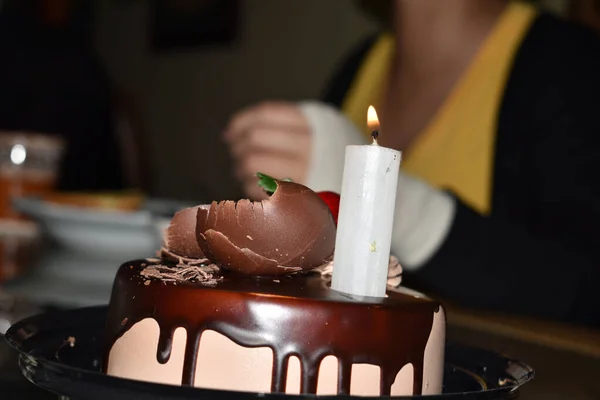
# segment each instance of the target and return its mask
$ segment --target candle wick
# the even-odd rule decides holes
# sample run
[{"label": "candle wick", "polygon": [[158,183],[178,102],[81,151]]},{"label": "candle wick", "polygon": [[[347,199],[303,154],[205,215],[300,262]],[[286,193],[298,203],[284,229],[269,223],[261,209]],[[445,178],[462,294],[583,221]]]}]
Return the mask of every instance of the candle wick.
[{"label": "candle wick", "polygon": [[371,134],[373,141],[372,145],[378,145],[378,143],[379,131],[375,130],[374,129]]}]

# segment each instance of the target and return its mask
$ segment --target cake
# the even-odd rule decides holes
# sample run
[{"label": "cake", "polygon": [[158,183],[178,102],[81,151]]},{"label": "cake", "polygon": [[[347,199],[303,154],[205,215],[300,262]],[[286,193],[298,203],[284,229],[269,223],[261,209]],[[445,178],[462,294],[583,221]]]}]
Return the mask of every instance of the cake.
[{"label": "cake", "polygon": [[336,226],[331,210],[321,196],[308,188],[292,182],[277,181],[270,198],[261,202],[225,201],[184,209],[175,214],[165,233],[164,246],[158,257],[123,263],[116,275],[107,318],[104,372],[114,376],[158,383],[237,391],[327,395],[346,394],[365,396],[440,394],[442,388],[445,329],[445,315],[441,305],[421,294],[398,285],[400,266],[391,257],[387,296],[382,298],[352,296],[330,289]]}]

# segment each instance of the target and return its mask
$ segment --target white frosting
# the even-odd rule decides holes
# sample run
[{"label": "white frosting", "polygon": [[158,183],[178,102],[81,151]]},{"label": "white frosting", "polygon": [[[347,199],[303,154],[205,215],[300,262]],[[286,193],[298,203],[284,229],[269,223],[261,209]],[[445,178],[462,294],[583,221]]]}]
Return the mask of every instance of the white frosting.
[{"label": "white frosting", "polygon": [[[403,270],[396,256],[390,256],[388,271],[388,277],[387,284],[388,288],[397,288],[401,285],[402,279],[402,274]],[[315,269],[315,271],[320,272],[322,276],[327,277],[331,277],[333,272],[334,266],[334,262],[330,260],[330,262],[320,267]]]}]

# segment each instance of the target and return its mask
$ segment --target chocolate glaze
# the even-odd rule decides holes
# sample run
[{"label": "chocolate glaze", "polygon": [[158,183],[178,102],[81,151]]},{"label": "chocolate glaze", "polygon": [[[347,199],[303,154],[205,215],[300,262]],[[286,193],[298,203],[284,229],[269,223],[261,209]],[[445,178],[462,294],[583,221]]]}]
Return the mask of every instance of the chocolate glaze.
[{"label": "chocolate glaze", "polygon": [[336,226],[332,215],[327,205],[315,192],[300,184],[277,180],[277,189],[269,199],[258,202],[252,202],[248,200],[213,202],[208,208],[198,209],[196,230],[198,243],[208,258],[216,264],[225,269],[243,274],[269,276],[283,275],[316,268],[332,258],[335,244]]},{"label": "chocolate glaze", "polygon": [[182,385],[193,385],[200,339],[204,330],[215,330],[243,347],[270,347],[274,355],[274,363],[271,392],[285,392],[288,359],[295,354],[301,361],[301,394],[316,393],[320,362],[328,355],[336,356],[339,363],[338,394],[349,394],[351,365],[355,363],[367,363],[381,366],[381,395],[388,395],[398,372],[409,362],[414,366],[414,394],[421,394],[425,348],[432,329],[434,315],[439,305],[426,298],[419,298],[389,290],[387,298],[352,298],[330,289],[327,280],[313,273],[279,279],[250,277],[230,273],[223,275],[223,280],[215,287],[187,284],[172,284],[152,279],[149,284],[140,274],[148,260],[140,260],[122,264],[115,279],[107,322],[107,343],[103,366],[106,372],[110,350],[116,341],[135,324],[148,317],[156,320],[160,328],[157,359],[161,364],[169,361],[174,331],[183,326],[187,332]]}]

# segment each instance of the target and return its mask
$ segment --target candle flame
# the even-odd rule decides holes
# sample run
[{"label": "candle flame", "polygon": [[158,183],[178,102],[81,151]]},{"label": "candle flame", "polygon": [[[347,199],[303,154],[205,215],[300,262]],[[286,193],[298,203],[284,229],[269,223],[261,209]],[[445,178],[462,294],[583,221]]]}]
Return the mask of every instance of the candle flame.
[{"label": "candle flame", "polygon": [[368,109],[367,118],[367,124],[370,132],[371,131],[379,131],[380,127],[380,126],[377,114],[375,109],[371,104]]},{"label": "candle flame", "polygon": [[373,144],[378,144],[378,138],[379,134],[380,126],[379,120],[375,109],[371,104],[368,109],[367,118],[367,125],[373,139]]}]

